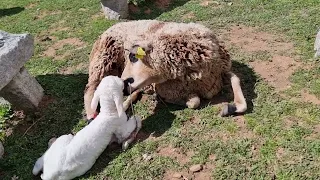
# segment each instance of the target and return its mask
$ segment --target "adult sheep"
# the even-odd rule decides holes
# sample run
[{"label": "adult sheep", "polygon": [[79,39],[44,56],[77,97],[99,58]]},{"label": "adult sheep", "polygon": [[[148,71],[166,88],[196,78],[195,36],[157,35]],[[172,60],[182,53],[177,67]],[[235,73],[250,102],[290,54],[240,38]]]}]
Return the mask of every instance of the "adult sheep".
[{"label": "adult sheep", "polygon": [[[230,79],[234,95],[234,104],[230,104],[224,107],[220,114],[223,116],[245,112],[247,108],[247,104],[242,92],[239,79],[231,70],[231,61],[229,55],[222,45],[220,45],[216,37],[211,30],[202,25],[194,23],[187,23],[165,22],[154,20],[141,20],[137,21],[124,22],[118,23],[108,29],[98,38],[93,47],[90,58],[89,79],[85,91],[84,101],[87,118],[90,119],[94,117],[94,112],[90,108],[90,103],[95,89],[103,77],[107,75],[119,75],[127,84],[125,90],[127,94],[130,90],[135,91],[151,84],[155,84],[156,93],[167,102],[181,105],[185,105],[190,108],[197,108],[200,104],[200,98],[210,99],[220,91],[222,87],[222,78],[227,77]],[[136,54],[138,50],[142,51],[142,55]]]}]

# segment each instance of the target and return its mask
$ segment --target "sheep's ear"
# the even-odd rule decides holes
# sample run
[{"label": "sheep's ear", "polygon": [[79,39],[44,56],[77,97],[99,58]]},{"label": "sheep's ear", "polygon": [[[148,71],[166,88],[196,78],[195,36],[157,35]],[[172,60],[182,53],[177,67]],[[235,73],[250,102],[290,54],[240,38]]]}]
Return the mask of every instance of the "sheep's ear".
[{"label": "sheep's ear", "polygon": [[123,105],[123,96],[122,96],[119,94],[115,95],[114,96],[114,100],[118,113],[119,117],[123,114],[124,110]]},{"label": "sheep's ear", "polygon": [[151,44],[145,43],[138,43],[140,44],[136,44],[132,45],[130,49],[128,50],[133,54],[134,54],[138,56],[144,56],[149,53],[151,52],[152,48]]},{"label": "sheep's ear", "polygon": [[96,111],[99,101],[99,96],[97,92],[95,92],[91,102],[91,109],[95,111]]}]

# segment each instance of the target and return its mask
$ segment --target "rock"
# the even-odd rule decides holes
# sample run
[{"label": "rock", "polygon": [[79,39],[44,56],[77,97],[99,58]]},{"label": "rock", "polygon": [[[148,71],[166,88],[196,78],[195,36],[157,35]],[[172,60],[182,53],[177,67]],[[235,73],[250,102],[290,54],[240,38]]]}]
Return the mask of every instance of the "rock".
[{"label": "rock", "polygon": [[198,165],[194,165],[189,168],[190,171],[193,172],[197,172],[202,170],[203,169],[203,165],[201,164],[196,164]]},{"label": "rock", "polygon": [[314,49],[316,52],[314,56],[315,58],[320,56],[320,29],[317,34],[314,46]]},{"label": "rock", "polygon": [[183,177],[182,174],[178,173],[175,173],[171,176],[174,178],[179,178]]},{"label": "rock", "polygon": [[104,13],[106,18],[109,19],[117,20],[127,18],[128,16],[128,1],[126,0],[102,0],[100,1],[101,3],[102,9]]},{"label": "rock", "polygon": [[4,154],[4,147],[1,141],[0,142],[0,158],[1,160]]},{"label": "rock", "polygon": [[230,6],[234,3],[231,2],[229,2],[228,5]]},{"label": "rock", "polygon": [[143,154],[143,159],[146,161],[150,161],[152,158],[152,156],[147,154]]},{"label": "rock", "polygon": [[34,49],[32,36],[28,34],[11,34],[0,30],[0,41],[2,45],[0,48],[0,96],[12,104],[15,109],[22,110],[26,112],[34,111],[37,107],[43,96],[43,90],[39,83],[37,82],[35,78],[30,75],[24,67],[24,64],[30,59],[33,54]]},{"label": "rock", "polygon": [[23,110],[26,112],[31,112],[35,111],[44,94],[42,88],[35,78],[30,75],[25,68],[22,68],[18,74],[13,78],[11,82],[0,91],[0,96],[4,97],[7,100],[13,105],[15,109]]},{"label": "rock", "polygon": [[0,30],[0,42],[4,43],[2,47],[0,47],[0,90],[10,82],[13,78],[20,70],[24,65],[31,57],[33,54],[34,47],[33,44],[33,38],[28,34],[10,34]]}]

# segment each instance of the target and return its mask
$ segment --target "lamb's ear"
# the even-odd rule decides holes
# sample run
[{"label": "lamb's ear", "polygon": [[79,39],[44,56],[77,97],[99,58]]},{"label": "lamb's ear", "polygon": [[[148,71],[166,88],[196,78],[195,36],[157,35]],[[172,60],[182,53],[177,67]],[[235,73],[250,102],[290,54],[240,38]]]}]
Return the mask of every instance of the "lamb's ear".
[{"label": "lamb's ear", "polygon": [[99,101],[99,96],[97,92],[95,92],[91,102],[91,109],[95,111],[96,111]]},{"label": "lamb's ear", "polygon": [[114,97],[113,95],[114,100],[118,113],[119,117],[123,114],[124,110],[123,105],[123,96],[119,94],[114,94]]}]

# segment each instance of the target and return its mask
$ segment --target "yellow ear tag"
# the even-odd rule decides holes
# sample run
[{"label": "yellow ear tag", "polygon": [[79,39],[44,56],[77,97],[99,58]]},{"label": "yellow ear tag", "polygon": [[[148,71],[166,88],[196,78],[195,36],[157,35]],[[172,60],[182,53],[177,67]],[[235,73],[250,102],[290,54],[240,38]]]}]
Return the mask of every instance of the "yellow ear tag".
[{"label": "yellow ear tag", "polygon": [[146,55],[145,51],[140,47],[138,47],[137,52],[136,56],[135,54],[136,58],[142,59],[144,55],[145,56]]}]

